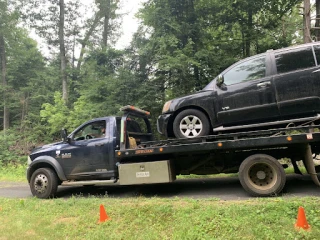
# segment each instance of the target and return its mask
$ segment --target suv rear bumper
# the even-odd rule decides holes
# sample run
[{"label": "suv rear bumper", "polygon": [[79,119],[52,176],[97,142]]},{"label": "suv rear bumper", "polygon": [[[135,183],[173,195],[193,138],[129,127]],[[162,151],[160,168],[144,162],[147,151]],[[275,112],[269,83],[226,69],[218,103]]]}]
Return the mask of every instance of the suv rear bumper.
[{"label": "suv rear bumper", "polygon": [[159,133],[166,136],[167,138],[168,136],[168,130],[167,132],[169,120],[172,115],[173,114],[163,114],[159,116],[157,120],[157,129]]}]

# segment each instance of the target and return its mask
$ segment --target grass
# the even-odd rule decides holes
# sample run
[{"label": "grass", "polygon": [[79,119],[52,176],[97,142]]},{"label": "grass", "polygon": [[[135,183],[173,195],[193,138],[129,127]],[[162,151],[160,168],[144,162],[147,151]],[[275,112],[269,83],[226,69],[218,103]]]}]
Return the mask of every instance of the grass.
[{"label": "grass", "polygon": [[[26,168],[28,168],[24,165],[9,165],[5,166],[5,167],[0,165],[0,181],[5,181],[26,182]],[[1,240],[1,237],[0,239]]]},{"label": "grass", "polygon": [[[85,198],[81,196],[75,196],[68,199],[56,199],[42,200],[34,198],[18,199],[0,198],[0,240],[22,239],[26,240],[47,239],[134,239],[243,239],[318,239],[320,234],[320,210],[318,206],[319,198],[315,197],[295,198],[268,198],[243,201],[222,201],[218,199],[203,199],[199,200],[184,198],[147,198],[143,197],[118,199],[105,196]],[[0,181],[25,181],[25,166],[10,166],[0,169]],[[299,206],[304,206],[308,222],[312,226],[311,231],[297,230],[294,227]],[[98,223],[99,217],[99,204],[103,204],[111,220],[103,223]],[[209,175],[209,177],[234,176],[234,174]],[[288,173],[293,172],[289,168]]]},{"label": "grass", "polygon": [[[124,199],[110,198],[106,196],[87,198],[79,197],[67,199],[60,199],[42,200],[33,198],[25,199],[8,199],[0,198],[0,240],[21,239],[27,240],[46,239],[147,239],[288,239],[318,239],[320,234],[320,221],[319,198],[312,197],[283,199],[281,198],[257,199],[245,201],[221,201],[216,199],[196,200],[180,198],[167,199],[157,198],[128,198]],[[312,227],[311,231],[297,230],[294,227],[299,206],[304,206],[308,222]],[[99,224],[99,204],[103,204],[111,220]]]}]

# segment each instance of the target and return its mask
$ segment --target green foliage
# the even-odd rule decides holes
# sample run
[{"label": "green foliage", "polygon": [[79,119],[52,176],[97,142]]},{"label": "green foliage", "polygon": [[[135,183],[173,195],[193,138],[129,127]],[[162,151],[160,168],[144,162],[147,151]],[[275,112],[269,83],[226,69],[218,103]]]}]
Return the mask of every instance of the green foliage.
[{"label": "green foliage", "polygon": [[19,148],[19,145],[17,140],[18,136],[18,132],[11,130],[4,133],[2,130],[0,133],[0,168],[9,164],[20,164],[25,162],[26,161],[26,157],[24,154],[23,150]]},{"label": "green foliage", "polygon": [[40,111],[40,114],[41,118],[49,124],[48,127],[49,133],[52,135],[56,134],[66,125],[68,117],[69,111],[69,110],[66,104],[62,98],[62,96],[60,92],[55,92],[54,99],[54,104],[47,103],[43,104],[43,110]]}]

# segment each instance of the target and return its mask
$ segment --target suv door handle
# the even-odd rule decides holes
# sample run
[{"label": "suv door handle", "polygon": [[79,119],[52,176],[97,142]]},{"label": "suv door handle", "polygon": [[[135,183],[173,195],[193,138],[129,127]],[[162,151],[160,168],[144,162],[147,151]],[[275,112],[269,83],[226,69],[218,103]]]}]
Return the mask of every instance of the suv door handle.
[{"label": "suv door handle", "polygon": [[97,147],[102,146],[106,144],[104,143],[99,143],[94,145]]},{"label": "suv door handle", "polygon": [[265,81],[267,82],[258,83],[257,86],[258,87],[265,87],[271,84],[271,82],[269,81]]}]

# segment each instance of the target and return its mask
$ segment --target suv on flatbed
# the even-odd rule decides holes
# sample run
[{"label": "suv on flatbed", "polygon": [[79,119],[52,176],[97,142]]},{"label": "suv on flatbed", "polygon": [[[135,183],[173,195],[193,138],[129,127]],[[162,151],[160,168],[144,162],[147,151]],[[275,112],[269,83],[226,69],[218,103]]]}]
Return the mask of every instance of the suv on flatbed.
[{"label": "suv on flatbed", "polygon": [[220,74],[201,91],[194,94],[171,100],[165,103],[162,113],[159,117],[157,125],[158,131],[168,137],[187,138],[192,138],[207,135],[213,132],[218,132],[226,130],[243,129],[262,126],[277,125],[291,122],[306,121],[316,118],[320,110],[320,43],[311,43],[277,50],[269,50],[265,53],[241,60],[228,68]]}]

